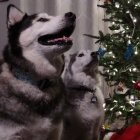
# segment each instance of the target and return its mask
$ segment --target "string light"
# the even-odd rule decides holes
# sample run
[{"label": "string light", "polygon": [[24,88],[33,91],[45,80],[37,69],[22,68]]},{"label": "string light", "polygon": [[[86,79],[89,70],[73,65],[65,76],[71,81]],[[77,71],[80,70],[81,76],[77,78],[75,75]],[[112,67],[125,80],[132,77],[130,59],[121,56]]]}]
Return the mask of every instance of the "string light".
[{"label": "string light", "polygon": [[129,71],[132,72],[132,69],[130,67]]},{"label": "string light", "polygon": [[119,101],[115,100],[112,102],[116,103]]},{"label": "string light", "polygon": [[136,56],[138,53],[137,47],[136,46],[136,49],[134,53]]},{"label": "string light", "polygon": [[105,102],[103,105],[103,108],[107,107],[106,106]]},{"label": "string light", "polygon": [[113,72],[113,75],[116,75],[116,72]]},{"label": "string light", "polygon": [[130,98],[132,100],[134,100],[134,95],[131,95]]},{"label": "string light", "polygon": [[136,83],[136,81],[132,80],[132,83]]},{"label": "string light", "polygon": [[129,27],[126,27],[126,30],[129,30]]},{"label": "string light", "polygon": [[115,58],[114,54],[112,57]]},{"label": "string light", "polygon": [[128,10],[125,12],[129,14],[131,12]]},{"label": "string light", "polygon": [[118,2],[116,2],[115,5],[116,8],[119,8],[120,6]]},{"label": "string light", "polygon": [[140,5],[139,1],[136,5],[135,3],[135,7],[139,7]]},{"label": "string light", "polygon": [[117,115],[122,115],[122,113],[123,112],[119,111],[118,110]]},{"label": "string light", "polygon": [[135,107],[135,101],[130,100],[129,103],[132,107]]},{"label": "string light", "polygon": [[138,53],[138,51],[135,51],[134,54],[137,55]]},{"label": "string light", "polygon": [[132,71],[135,72],[137,71],[137,68],[133,68]]},{"label": "string light", "polygon": [[112,67],[114,66],[110,65],[109,64],[110,68],[114,68]]},{"label": "string light", "polygon": [[137,19],[135,18],[133,18],[133,22],[136,23],[137,21]]},{"label": "string light", "polygon": [[110,112],[111,111],[115,108],[110,108]]},{"label": "string light", "polygon": [[108,54],[113,54],[111,50]]},{"label": "string light", "polygon": [[105,71],[109,73],[109,70]]}]

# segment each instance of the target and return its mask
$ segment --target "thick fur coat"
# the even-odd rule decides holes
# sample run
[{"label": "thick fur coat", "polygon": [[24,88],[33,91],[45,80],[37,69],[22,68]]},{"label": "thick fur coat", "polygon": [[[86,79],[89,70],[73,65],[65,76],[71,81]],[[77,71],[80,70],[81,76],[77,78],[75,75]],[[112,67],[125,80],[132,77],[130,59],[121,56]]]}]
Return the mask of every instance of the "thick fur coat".
[{"label": "thick fur coat", "polygon": [[98,68],[98,57],[96,53],[97,52],[86,51],[84,50],[71,56],[70,61],[68,65],[64,74],[63,78],[67,91],[65,97],[66,95],[65,105],[64,124],[64,128],[62,138],[62,140],[98,140],[100,135],[100,132],[102,124],[104,117],[104,112],[103,107],[104,99],[103,94],[100,89],[99,81]]},{"label": "thick fur coat", "polygon": [[64,93],[64,87],[60,76],[63,70],[64,64],[63,57],[63,53],[70,49],[72,45],[72,41],[69,37],[72,33],[74,29],[75,25],[75,20],[76,18],[74,14],[70,12],[65,14],[61,16],[54,17],[50,16],[45,13],[36,14],[32,15],[28,15],[13,5],[9,5],[7,12],[8,42],[9,42],[4,51],[4,61],[1,65],[0,82],[0,140],[58,140],[60,137],[62,125],[61,122],[62,122]]}]

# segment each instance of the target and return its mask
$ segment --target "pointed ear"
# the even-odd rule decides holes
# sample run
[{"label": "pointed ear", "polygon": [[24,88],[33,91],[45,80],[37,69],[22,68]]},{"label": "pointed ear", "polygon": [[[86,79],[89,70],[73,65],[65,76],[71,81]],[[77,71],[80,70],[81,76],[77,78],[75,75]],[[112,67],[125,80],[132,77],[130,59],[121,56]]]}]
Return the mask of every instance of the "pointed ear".
[{"label": "pointed ear", "polygon": [[18,22],[20,22],[23,18],[25,14],[26,13],[24,13],[15,6],[11,4],[10,4],[7,9],[7,24],[9,28],[11,26]]}]

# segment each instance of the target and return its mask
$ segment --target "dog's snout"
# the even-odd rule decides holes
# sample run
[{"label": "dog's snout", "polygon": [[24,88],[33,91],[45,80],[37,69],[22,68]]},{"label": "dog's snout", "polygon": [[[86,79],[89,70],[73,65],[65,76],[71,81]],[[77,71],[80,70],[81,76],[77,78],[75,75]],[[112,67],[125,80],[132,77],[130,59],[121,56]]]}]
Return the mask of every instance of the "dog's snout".
[{"label": "dog's snout", "polygon": [[98,53],[96,52],[92,52],[91,55],[93,59],[98,61]]},{"label": "dog's snout", "polygon": [[76,17],[74,13],[70,12],[69,12],[65,14],[65,17],[71,20],[75,21],[76,19]]},{"label": "dog's snout", "polygon": [[96,57],[97,56],[97,52],[92,52],[91,55],[92,57]]}]

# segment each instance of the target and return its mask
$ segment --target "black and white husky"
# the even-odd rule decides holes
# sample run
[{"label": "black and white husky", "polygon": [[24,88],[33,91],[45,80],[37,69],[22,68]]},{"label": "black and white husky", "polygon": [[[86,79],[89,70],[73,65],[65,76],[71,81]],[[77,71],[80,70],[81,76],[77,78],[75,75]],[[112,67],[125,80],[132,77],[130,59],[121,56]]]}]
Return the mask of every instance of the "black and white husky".
[{"label": "black and white husky", "polygon": [[50,16],[45,13],[36,14],[32,15],[28,15],[23,12],[13,5],[9,5],[7,12],[7,16],[8,38],[9,42],[4,51],[4,62],[1,66],[0,83],[0,140],[58,140],[60,135],[61,122],[63,113],[63,85],[60,76],[63,70],[64,64],[62,54],[70,49],[72,45],[72,41],[70,36],[74,30],[76,17],[73,13],[69,12],[61,16],[54,17]]},{"label": "black and white husky", "polygon": [[102,93],[100,89],[99,81],[98,68],[98,57],[96,52],[86,51],[84,50],[71,56],[70,61],[63,76],[63,79],[66,86],[67,91],[66,94],[65,106],[64,123],[64,127],[62,135],[62,140],[97,140],[99,139],[100,131],[102,124],[104,116],[103,106],[104,100],[103,94]]}]

